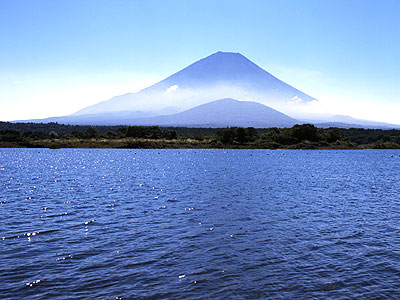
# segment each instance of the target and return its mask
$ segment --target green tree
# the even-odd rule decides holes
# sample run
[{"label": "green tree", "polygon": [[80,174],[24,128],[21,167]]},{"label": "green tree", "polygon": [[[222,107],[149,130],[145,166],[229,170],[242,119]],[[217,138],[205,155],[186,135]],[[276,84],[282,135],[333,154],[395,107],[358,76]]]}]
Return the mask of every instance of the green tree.
[{"label": "green tree", "polygon": [[296,125],[291,128],[293,138],[295,138],[297,142],[301,142],[305,140],[312,141],[319,141],[320,137],[318,133],[318,128],[311,124],[304,124],[300,125]]},{"label": "green tree", "polygon": [[84,134],[86,138],[94,138],[98,136],[98,132],[97,128],[90,126],[85,130],[85,134]]},{"label": "green tree", "polygon": [[177,139],[177,132],[174,130],[165,130],[161,132],[163,133],[162,134],[163,138],[172,140],[173,139]]},{"label": "green tree", "polygon": [[51,131],[49,134],[50,139],[56,139],[60,136],[54,131]]},{"label": "green tree", "polygon": [[297,143],[297,139],[294,137],[293,132],[293,128],[285,128],[280,131],[278,137],[277,135],[276,141],[281,144],[288,145]]},{"label": "green tree", "polygon": [[225,128],[223,129],[218,129],[217,132],[217,136],[219,141],[224,144],[232,144],[236,134],[235,133],[235,129],[233,128]]},{"label": "green tree", "polygon": [[278,138],[281,130],[279,128],[275,127],[270,127],[261,137],[261,139],[268,141],[274,142],[278,141]]},{"label": "green tree", "polygon": [[80,131],[72,131],[71,134],[73,137],[78,138],[82,138],[84,137],[84,133]]},{"label": "green tree", "polygon": [[3,130],[1,131],[0,132],[0,141],[11,142],[20,142],[24,140],[24,138],[22,132],[18,130]]},{"label": "green tree", "polygon": [[119,127],[117,130],[117,136],[120,138],[125,138],[127,133],[128,128],[126,127]]},{"label": "green tree", "polygon": [[343,140],[344,137],[343,136],[341,132],[336,128],[332,129],[329,129],[326,133],[326,138],[328,143],[332,143],[338,141]]},{"label": "green tree", "polygon": [[115,132],[111,131],[107,131],[105,135],[106,138],[109,139],[114,139],[117,135]]},{"label": "green tree", "polygon": [[241,144],[247,142],[248,138],[246,130],[242,127],[238,127],[237,129],[236,127],[236,141]]},{"label": "green tree", "polygon": [[246,130],[246,135],[247,133],[248,140],[253,141],[254,141],[254,140],[258,135],[258,134],[257,130],[253,127],[248,127]]}]

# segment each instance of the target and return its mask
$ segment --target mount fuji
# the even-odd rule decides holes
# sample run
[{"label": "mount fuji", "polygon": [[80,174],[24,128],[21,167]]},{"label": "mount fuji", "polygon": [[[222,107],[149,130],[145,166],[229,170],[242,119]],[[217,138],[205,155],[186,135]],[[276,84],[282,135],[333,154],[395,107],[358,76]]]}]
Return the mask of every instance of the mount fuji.
[{"label": "mount fuji", "polygon": [[[208,117],[215,114],[207,109],[216,108],[216,104],[196,109],[196,124],[218,124],[218,126],[227,126],[231,124],[241,124],[241,126],[252,126],[259,124],[274,126],[289,126],[295,120],[281,113],[280,117],[276,114],[288,108],[300,107],[315,99],[278,79],[239,53],[223,52],[217,52],[194,63],[161,81],[136,93],[121,95],[85,108],[71,115],[37,120],[25,120],[31,122],[57,122],[66,124],[97,125],[113,124],[118,125],[132,125],[147,124],[151,125],[176,124],[183,126],[197,126],[187,118],[188,112],[182,115],[178,112],[186,111],[220,99],[234,99],[240,102],[229,101],[219,102],[218,110],[221,112],[222,107],[229,113],[220,113],[218,123]],[[257,109],[249,110],[242,116],[230,108],[230,104],[240,111],[239,106],[248,109],[252,105],[248,102],[257,102],[263,112],[261,121],[261,115],[257,113]],[[202,111],[203,115],[197,113]],[[183,120],[187,120],[186,124]]]},{"label": "mount fuji", "polygon": [[182,110],[187,109],[219,99],[230,98],[247,101],[255,101],[279,109],[283,109],[288,106],[300,105],[315,99],[278,79],[239,53],[223,52],[217,52],[192,64],[180,71],[155,84],[136,93],[130,93],[116,97],[85,108],[72,115],[80,115],[99,114],[122,111],[155,111],[170,106],[178,107]]},{"label": "mount fuji", "polygon": [[194,63],[161,81],[136,93],[121,95],[85,108],[71,115],[59,117],[18,121],[13,122],[56,122],[65,124],[88,125],[136,125],[185,126],[211,126],[215,127],[236,126],[270,127],[275,126],[287,127],[297,123],[313,123],[320,127],[329,127],[398,128],[398,125],[354,119],[350,117],[320,118],[311,116],[304,120],[298,121],[282,113],[296,113],[300,111],[307,112],[309,107],[307,103],[317,100],[278,79],[239,53],[225,52],[217,52]]}]

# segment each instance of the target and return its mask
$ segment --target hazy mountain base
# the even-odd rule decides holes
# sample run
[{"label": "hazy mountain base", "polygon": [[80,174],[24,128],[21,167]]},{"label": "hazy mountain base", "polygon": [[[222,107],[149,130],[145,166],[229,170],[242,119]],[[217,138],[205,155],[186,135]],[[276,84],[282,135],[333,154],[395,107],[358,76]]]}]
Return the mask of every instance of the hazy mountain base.
[{"label": "hazy mountain base", "polygon": [[[191,127],[224,127],[231,126],[264,128],[273,126],[282,127],[290,127],[300,122],[288,116],[265,105],[256,102],[248,101],[240,101],[228,98],[224,98],[206,103],[181,112],[170,115],[158,115],[146,116],[146,112],[127,112],[127,111],[85,115],[80,115],[50,118],[39,120],[30,120],[30,122],[42,122],[44,123],[55,122],[74,125],[89,125],[93,126],[100,125],[109,125],[149,126],[156,125],[160,126]],[[152,114],[148,111],[147,114]]]},{"label": "hazy mountain base", "polygon": [[[0,147],[49,148],[167,148],[175,149],[192,148],[221,148],[244,149],[365,149],[369,148],[390,149],[400,149],[400,130],[387,130],[341,129],[336,128],[322,129],[310,124],[296,125],[290,128],[267,128],[261,129],[236,127],[222,128],[161,128],[157,126],[102,127],[68,126],[56,124],[48,124],[54,129],[60,128],[59,132],[27,131],[12,129],[0,130]],[[27,125],[31,128],[36,124],[17,124],[0,123],[2,129],[8,124],[11,128],[16,125],[21,128]],[[43,124],[37,124],[43,131]],[[75,129],[69,132],[66,128]]]},{"label": "hazy mountain base", "polygon": [[192,108],[221,98],[232,98],[240,100],[256,100],[260,103],[273,107],[281,111],[285,108],[296,111],[307,103],[313,101],[314,98],[289,85],[275,77],[239,53],[223,52],[218,52],[201,59],[159,82],[136,93],[130,93],[114,97],[110,99],[85,108],[72,115],[78,115],[99,114],[126,110],[133,111],[137,110],[146,111],[151,111],[171,105],[185,109]]},{"label": "hazy mountain base", "polygon": [[[280,127],[288,127],[301,123],[312,123],[320,127],[340,127],[347,128],[352,127],[375,128],[400,128],[399,125],[356,119],[346,116],[335,116],[330,118],[310,114],[310,105],[318,101],[312,97],[278,79],[239,53],[217,52],[192,64],[159,82],[136,93],[127,93],[82,109],[72,115],[42,119],[19,121],[15,122],[39,122],[43,123],[56,122],[74,125],[121,125],[142,126],[156,125],[163,126],[218,127],[235,126],[246,127],[250,126],[262,128],[275,126]],[[303,121],[292,119],[301,118]]]}]

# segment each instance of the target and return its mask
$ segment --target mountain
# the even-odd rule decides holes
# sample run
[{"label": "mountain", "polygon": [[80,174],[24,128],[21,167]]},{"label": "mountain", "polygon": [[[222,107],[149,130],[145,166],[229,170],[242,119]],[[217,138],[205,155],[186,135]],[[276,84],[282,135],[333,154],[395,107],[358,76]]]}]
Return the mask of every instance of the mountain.
[{"label": "mountain", "polygon": [[273,76],[239,53],[217,52],[192,64],[180,71],[157,83],[136,93],[130,93],[115,97],[83,109],[73,114],[74,116],[122,111],[154,111],[172,105],[184,109],[191,108],[220,98],[234,98],[240,100],[252,100],[282,110],[290,107],[302,105],[314,99]]},{"label": "mountain", "polygon": [[95,114],[71,115],[67,116],[53,117],[42,119],[18,120],[12,122],[24,122],[41,123],[45,123],[56,122],[61,124],[80,125],[118,125],[129,124],[133,122],[133,120],[142,118],[165,115],[173,114],[182,110],[176,107],[170,106],[156,111],[125,111],[107,112]]},{"label": "mountain", "polygon": [[359,119],[348,116],[342,115],[336,115],[320,120],[308,121],[315,124],[319,127],[330,127],[353,128],[377,129],[400,129],[400,125],[393,124],[382,122],[367,120]]},{"label": "mountain", "polygon": [[150,125],[171,126],[211,127],[224,127],[229,126],[252,127],[290,127],[300,122],[278,111],[257,102],[245,101],[239,101],[234,99],[226,98],[207,103],[173,115],[168,115],[144,118],[134,120],[130,125]]},{"label": "mountain", "polygon": [[[189,109],[185,111],[169,115],[157,115],[146,112],[115,112],[96,114],[79,115],[62,117],[55,117],[39,120],[29,120],[24,122],[42,122],[46,123],[53,122],[74,125],[157,125],[161,126],[218,127],[234,126],[249,127],[271,127],[275,126],[280,127],[290,127],[299,122],[276,110],[256,102],[234,100],[229,98],[218,100]],[[174,110],[174,108],[170,108],[169,111]]]},{"label": "mountain", "polygon": [[110,111],[112,112],[107,112],[95,114],[90,114],[74,115],[55,117],[51,117],[43,119],[17,120],[12,122],[24,122],[41,123],[45,123],[56,122],[61,124],[80,125],[124,125],[127,119],[131,121],[140,118],[150,117],[160,115],[156,113],[149,111]]},{"label": "mountain", "polygon": [[[261,68],[239,53],[223,52],[217,52],[192,64],[180,71],[155,84],[136,93],[130,93],[112,98],[92,106],[87,107],[69,116],[57,117],[38,120],[26,120],[22,122],[55,122],[67,124],[94,125],[137,125],[216,126],[252,126],[257,127],[280,126],[288,126],[296,121],[281,113],[307,111],[307,103],[315,99],[283,82]],[[338,127],[399,128],[399,126],[385,123],[354,119],[346,116],[336,116],[330,119],[312,120],[299,122],[313,123],[320,127],[334,126]],[[220,103],[214,99],[226,99]],[[237,99],[243,102],[239,102],[232,99]]]}]

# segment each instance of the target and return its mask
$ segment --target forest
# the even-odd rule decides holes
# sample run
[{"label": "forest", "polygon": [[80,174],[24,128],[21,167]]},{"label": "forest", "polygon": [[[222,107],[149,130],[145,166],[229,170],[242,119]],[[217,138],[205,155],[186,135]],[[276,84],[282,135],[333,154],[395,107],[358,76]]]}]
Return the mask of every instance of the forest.
[{"label": "forest", "polygon": [[0,147],[51,148],[224,148],[265,149],[400,149],[400,130],[391,130],[352,128],[348,129],[338,128],[319,128],[311,124],[296,125],[290,128],[255,128],[251,127],[203,128],[175,127],[143,126],[92,126],[66,125],[55,123],[20,123],[0,122]]}]

